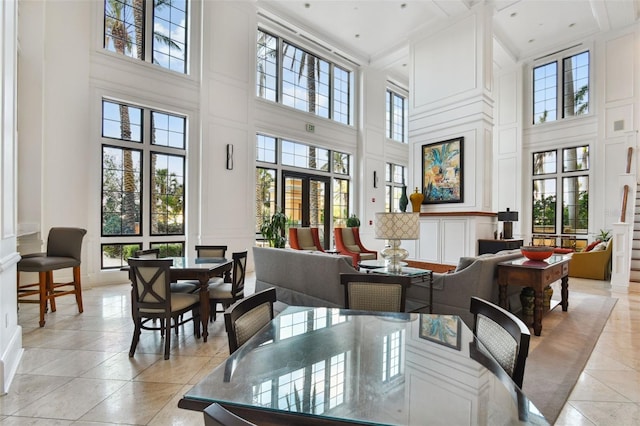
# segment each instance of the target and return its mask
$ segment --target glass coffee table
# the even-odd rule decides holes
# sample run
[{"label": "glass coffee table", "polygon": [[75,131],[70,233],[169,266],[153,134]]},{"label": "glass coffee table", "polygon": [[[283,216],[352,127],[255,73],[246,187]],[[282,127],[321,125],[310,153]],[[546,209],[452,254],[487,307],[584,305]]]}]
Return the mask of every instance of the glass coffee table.
[{"label": "glass coffee table", "polygon": [[400,271],[389,271],[386,267],[385,260],[364,260],[359,263],[360,268],[368,273],[372,273],[389,275],[410,276],[412,285],[417,283],[428,285],[429,291],[429,299],[426,305],[424,301],[408,297],[406,301],[407,303],[407,311],[412,312],[422,312],[428,308],[428,313],[432,313],[433,287],[433,271],[419,268],[409,267],[406,262],[399,262],[402,267]]}]

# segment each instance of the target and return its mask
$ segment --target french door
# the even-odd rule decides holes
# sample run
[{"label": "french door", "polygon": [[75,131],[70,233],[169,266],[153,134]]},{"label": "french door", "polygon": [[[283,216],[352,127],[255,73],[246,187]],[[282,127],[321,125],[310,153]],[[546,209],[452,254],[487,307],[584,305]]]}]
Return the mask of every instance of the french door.
[{"label": "french door", "polygon": [[328,248],[330,244],[330,196],[330,178],[315,175],[283,171],[283,198],[284,212],[289,220],[288,227],[317,227],[319,231],[320,242],[324,248]]}]

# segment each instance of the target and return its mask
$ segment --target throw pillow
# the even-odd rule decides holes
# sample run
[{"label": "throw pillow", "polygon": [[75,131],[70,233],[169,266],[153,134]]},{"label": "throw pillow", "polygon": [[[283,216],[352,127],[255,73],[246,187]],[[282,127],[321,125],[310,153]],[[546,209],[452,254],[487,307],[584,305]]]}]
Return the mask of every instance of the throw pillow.
[{"label": "throw pillow", "polygon": [[598,251],[605,251],[607,247],[607,243],[605,242],[600,242],[591,250],[595,252]]},{"label": "throw pillow", "polygon": [[593,248],[601,241],[595,241],[591,243],[585,248],[585,252],[589,252],[589,251],[593,250]]},{"label": "throw pillow", "polygon": [[475,257],[461,257],[457,266],[454,272],[458,272],[466,268],[472,264],[476,259]]},{"label": "throw pillow", "polygon": [[573,249],[567,248],[554,248],[554,253],[557,254],[566,254],[573,253],[574,251]]}]

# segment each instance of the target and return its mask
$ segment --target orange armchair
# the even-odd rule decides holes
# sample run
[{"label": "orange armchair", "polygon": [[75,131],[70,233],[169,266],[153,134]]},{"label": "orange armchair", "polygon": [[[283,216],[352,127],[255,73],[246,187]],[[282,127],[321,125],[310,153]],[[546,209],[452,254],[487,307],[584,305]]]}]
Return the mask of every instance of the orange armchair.
[{"label": "orange armchair", "polygon": [[291,248],[298,250],[312,250],[324,252],[324,250],[320,242],[318,227],[312,228],[289,228],[289,243]]},{"label": "orange armchair", "polygon": [[335,228],[334,232],[336,248],[341,254],[351,256],[353,259],[353,265],[356,269],[361,260],[377,260],[377,252],[366,249],[361,242],[359,234],[359,228],[355,227],[350,228]]}]

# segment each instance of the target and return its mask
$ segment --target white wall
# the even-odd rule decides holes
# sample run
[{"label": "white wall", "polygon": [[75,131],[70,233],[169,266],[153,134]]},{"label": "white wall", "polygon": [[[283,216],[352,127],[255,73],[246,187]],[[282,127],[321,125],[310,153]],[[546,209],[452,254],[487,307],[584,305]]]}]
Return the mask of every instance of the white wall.
[{"label": "white wall", "polygon": [[[604,173],[619,164],[628,139],[612,125],[624,119],[624,132],[638,129],[638,25],[592,41],[594,52],[594,116],[532,128],[522,125],[528,113],[528,64],[522,62],[492,74],[493,61],[490,8],[478,6],[464,16],[416,35],[411,45],[410,145],[389,142],[384,136],[384,95],[387,79],[385,72],[361,65],[355,77],[361,109],[356,109],[356,127],[346,126],[254,98],[254,36],[258,18],[252,2],[192,2],[192,75],[183,76],[107,52],[102,47],[103,1],[25,2],[20,3],[21,37],[18,124],[20,131],[17,219],[19,227],[43,231],[28,246],[38,248],[52,225],[85,226],[88,230],[83,251],[83,276],[86,284],[121,281],[127,278],[119,272],[100,272],[100,109],[102,96],[188,113],[190,126],[187,244],[226,242],[233,251],[253,245],[254,181],[254,134],[262,132],[344,151],[356,155],[353,207],[362,219],[362,236],[372,248],[381,248],[382,242],[373,238],[373,214],[384,209],[384,162],[401,162],[409,156],[409,189],[421,184],[421,145],[464,135],[465,139],[465,203],[423,206],[423,212],[471,211],[492,212],[508,207],[523,212],[514,232],[525,239],[529,225],[525,212],[530,208],[529,156],[532,148],[585,141],[595,144],[593,175],[594,231],[613,222],[618,215],[619,195],[604,189],[611,173]],[[224,169],[225,149],[227,143],[234,144],[234,170]],[[315,124],[315,134],[303,130],[306,122]],[[373,188],[373,170],[379,175],[379,188]],[[306,41],[293,38],[304,47]]]},{"label": "white wall", "polygon": [[[29,70],[21,74],[19,120],[28,136],[20,146],[19,214],[18,224],[39,230],[41,235],[22,239],[20,245],[26,252],[39,248],[51,226],[81,226],[89,230],[83,244],[82,280],[85,285],[126,281],[124,272],[100,270],[101,98],[106,98],[187,114],[189,121],[188,171],[187,194],[189,199],[187,241],[188,249],[199,243],[228,244],[230,252],[250,248],[254,243],[255,133],[261,132],[352,154],[358,161],[354,164],[353,209],[361,217],[363,240],[382,249],[383,241],[373,240],[373,220],[375,212],[384,210],[384,155],[406,165],[407,145],[388,142],[384,137],[386,75],[372,71],[369,78],[366,66],[355,70],[355,81],[366,93],[359,92],[373,108],[355,109],[356,126],[349,126],[255,98],[255,37],[258,20],[254,2],[191,2],[191,75],[185,76],[103,50],[103,1],[93,1],[25,2],[20,15],[23,22],[24,47],[20,59],[21,69]],[[313,51],[313,46],[298,36],[286,33],[279,27],[280,35]],[[226,170],[226,144],[234,145],[234,169]],[[378,170],[380,186],[374,190],[371,182],[373,170]],[[315,124],[315,133],[305,132],[304,123]],[[357,129],[366,123],[368,131],[364,133]]]},{"label": "white wall", "polygon": [[0,395],[6,394],[17,370],[22,353],[22,330],[17,321],[16,272],[16,264],[20,258],[16,251],[16,180],[17,176],[16,167],[17,129],[16,113],[17,65],[17,3],[12,0],[0,2],[0,62],[2,63],[0,85],[0,233]]},{"label": "white wall", "polygon": [[411,47],[411,88],[409,128],[411,168],[414,182],[422,184],[422,145],[464,136],[462,173],[463,177],[463,203],[430,204],[424,210],[431,212],[486,212],[491,210],[492,204],[491,184],[492,178],[493,115],[492,64],[492,24],[486,8],[478,7],[465,16],[457,18],[440,27],[431,28],[413,41]]},{"label": "white wall", "polygon": [[[522,186],[522,212],[531,211],[531,158],[532,152],[588,144],[590,148],[589,196],[590,200],[589,235],[590,240],[601,229],[609,229],[620,220],[622,204],[622,187],[619,176],[625,174],[628,147],[634,148],[633,174],[637,173],[638,149],[639,141],[637,137],[640,113],[640,24],[606,34],[591,40],[585,40],[579,48],[566,51],[565,55],[579,52],[589,47],[591,66],[590,111],[588,115],[531,126],[531,66],[537,64],[533,61],[523,63],[524,81],[524,112]],[[525,239],[530,239],[531,231],[530,215],[521,215],[521,229]],[[627,221],[633,222],[633,218],[627,217]]]}]

